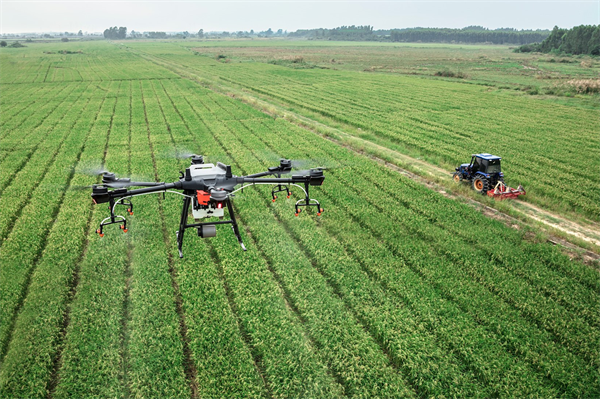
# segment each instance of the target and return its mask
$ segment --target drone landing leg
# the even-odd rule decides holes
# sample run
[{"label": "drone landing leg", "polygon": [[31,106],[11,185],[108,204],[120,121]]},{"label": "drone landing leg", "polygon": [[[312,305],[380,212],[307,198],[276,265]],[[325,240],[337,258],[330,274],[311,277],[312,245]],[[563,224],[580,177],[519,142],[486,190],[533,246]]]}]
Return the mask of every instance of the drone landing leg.
[{"label": "drone landing leg", "polygon": [[188,215],[190,203],[191,203],[191,198],[187,195],[183,200],[183,206],[181,216],[179,229],[177,232],[177,241],[179,254],[180,258],[183,258],[182,247],[184,234],[186,227]]},{"label": "drone landing leg", "polygon": [[232,225],[233,230],[238,240],[240,245],[245,252],[247,250],[242,240],[238,227],[234,214],[232,204],[229,198],[227,198],[226,202],[226,206],[228,207]]}]

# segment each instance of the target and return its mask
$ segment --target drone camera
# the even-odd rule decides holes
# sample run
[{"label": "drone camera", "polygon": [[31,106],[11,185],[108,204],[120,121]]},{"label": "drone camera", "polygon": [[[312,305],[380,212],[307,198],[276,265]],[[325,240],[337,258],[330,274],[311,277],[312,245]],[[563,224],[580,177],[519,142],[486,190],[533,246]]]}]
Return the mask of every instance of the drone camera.
[{"label": "drone camera", "polygon": [[204,226],[200,226],[197,230],[198,232],[198,236],[203,238],[216,237],[216,226],[214,225],[202,225]]}]

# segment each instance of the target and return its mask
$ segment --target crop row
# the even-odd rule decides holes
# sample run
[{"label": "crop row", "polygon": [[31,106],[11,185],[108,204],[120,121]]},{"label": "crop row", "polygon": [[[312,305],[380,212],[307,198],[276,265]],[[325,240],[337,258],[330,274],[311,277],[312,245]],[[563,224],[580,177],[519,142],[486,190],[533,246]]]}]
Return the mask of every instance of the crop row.
[{"label": "crop row", "polygon": [[[81,111],[85,109],[90,101],[89,96],[81,109],[71,106],[55,120],[47,137],[40,145],[35,145],[36,150],[31,157],[23,160],[25,164],[13,178],[10,185],[3,190],[3,195],[0,199],[0,205],[4,210],[0,218],[0,239],[3,240],[9,234],[15,220],[24,207],[28,204],[33,192],[44,179],[56,159],[61,157],[65,144],[69,145],[69,138],[73,137],[73,127],[77,122]],[[67,171],[69,166],[62,165]]]},{"label": "crop row", "polygon": [[[38,187],[22,196],[29,199],[28,203],[22,205],[19,216],[11,226],[10,231],[0,248],[2,296],[0,300],[1,315],[0,330],[0,341],[1,355],[5,353],[15,312],[22,303],[27,291],[28,283],[33,269],[47,242],[47,234],[63,202],[65,189],[73,176],[73,172],[68,172],[81,154],[83,147],[85,134],[77,133],[78,124],[74,121],[74,130],[66,129],[64,145],[54,154],[52,162],[44,168],[43,181],[38,177],[32,178]],[[89,118],[80,120],[80,125],[85,128],[99,111],[92,108],[85,113]],[[5,195],[2,199],[9,198],[16,202],[15,196]],[[99,107],[100,100],[94,104]],[[5,227],[4,232],[9,232]]]},{"label": "crop row", "polygon": [[[62,342],[62,332],[70,297],[76,285],[82,252],[86,247],[91,211],[88,192],[80,190],[68,190],[64,195],[61,208],[47,235],[46,245],[32,274],[27,296],[14,324],[14,330],[0,373],[0,395],[4,397],[44,397],[48,395],[53,383],[52,378],[58,359]],[[96,126],[97,119],[93,109],[101,109],[104,100],[100,98],[94,101],[95,108],[90,106],[87,112],[80,113],[80,119],[75,127],[82,132],[79,137],[84,150],[74,164],[92,164],[105,149],[107,131]],[[74,173],[69,185],[76,187],[92,183],[93,178],[84,174]],[[11,280],[19,276],[12,273]],[[28,256],[25,251],[21,256]]]}]

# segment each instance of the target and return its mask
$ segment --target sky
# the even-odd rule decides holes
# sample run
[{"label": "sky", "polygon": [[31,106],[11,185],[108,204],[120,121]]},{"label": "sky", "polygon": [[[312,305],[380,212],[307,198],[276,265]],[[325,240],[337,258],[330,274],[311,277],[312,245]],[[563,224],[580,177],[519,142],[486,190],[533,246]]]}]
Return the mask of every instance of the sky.
[{"label": "sky", "polygon": [[197,32],[201,27],[205,31],[263,31],[268,29],[294,31],[298,29],[329,28],[345,25],[372,25],[376,29],[419,27],[437,27],[460,28],[471,25],[479,25],[492,29],[503,27],[522,29],[550,29],[556,25],[567,28],[583,24],[600,24],[600,0],[545,1],[539,0],[522,1],[518,0],[380,0],[369,1],[315,0],[151,0],[60,0],[0,0],[0,33],[59,32],[101,32],[112,26],[124,26],[134,31]]}]

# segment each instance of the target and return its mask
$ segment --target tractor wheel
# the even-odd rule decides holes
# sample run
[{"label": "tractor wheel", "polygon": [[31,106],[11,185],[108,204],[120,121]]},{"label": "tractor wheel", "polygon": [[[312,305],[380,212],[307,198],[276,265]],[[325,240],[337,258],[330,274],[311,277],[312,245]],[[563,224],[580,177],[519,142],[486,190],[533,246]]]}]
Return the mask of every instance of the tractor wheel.
[{"label": "tractor wheel", "polygon": [[472,186],[475,191],[482,194],[486,194],[489,188],[489,184],[488,180],[480,176],[476,176],[473,180]]},{"label": "tractor wheel", "polygon": [[461,173],[459,172],[455,172],[453,175],[453,180],[455,183],[459,183],[462,182],[463,178]]}]

